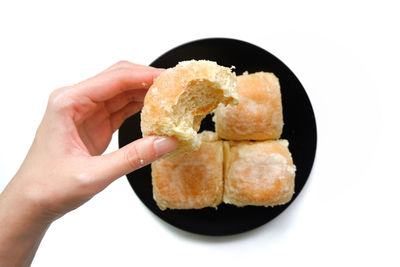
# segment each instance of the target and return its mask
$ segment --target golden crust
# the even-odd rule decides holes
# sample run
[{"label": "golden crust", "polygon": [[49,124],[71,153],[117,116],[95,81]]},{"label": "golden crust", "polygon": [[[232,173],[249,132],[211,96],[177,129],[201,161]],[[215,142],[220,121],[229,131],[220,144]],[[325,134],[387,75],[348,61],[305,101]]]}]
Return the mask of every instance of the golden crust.
[{"label": "golden crust", "polygon": [[279,81],[277,77],[272,73],[259,72],[252,74],[237,76],[239,99],[239,104],[236,106],[220,106],[216,109],[214,119],[217,134],[222,138],[228,140],[268,140],[279,139],[282,132],[283,125],[283,121],[281,97]]},{"label": "golden crust", "polygon": [[224,191],[223,202],[240,206],[253,205],[260,206],[273,206],[288,203],[291,199],[294,192],[295,166],[288,148],[288,143],[285,139],[275,141],[251,142],[224,142]]},{"label": "golden crust", "polygon": [[186,154],[164,159],[160,159],[152,164],[153,197],[162,211],[167,208],[174,209],[200,209],[206,207],[215,207],[222,201],[223,189],[223,156],[222,141],[208,142],[204,141],[199,150]]},{"label": "golden crust", "polygon": [[225,104],[236,103],[238,98],[236,78],[235,74],[228,68],[217,65],[215,62],[203,60],[197,61],[194,60],[181,62],[175,67],[166,70],[155,80],[146,95],[141,115],[141,127],[143,136],[153,135],[174,136],[179,140],[179,146],[173,153],[174,155],[190,151],[194,151],[200,147],[201,141],[197,134],[200,127],[201,120],[209,113],[215,109],[219,103]]}]

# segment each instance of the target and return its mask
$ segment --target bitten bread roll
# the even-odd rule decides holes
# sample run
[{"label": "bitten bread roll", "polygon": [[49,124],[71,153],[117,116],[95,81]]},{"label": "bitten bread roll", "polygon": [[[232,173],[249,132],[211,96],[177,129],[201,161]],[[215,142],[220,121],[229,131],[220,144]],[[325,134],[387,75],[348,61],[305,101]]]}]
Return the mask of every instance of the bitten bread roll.
[{"label": "bitten bread roll", "polygon": [[200,209],[206,207],[215,207],[222,201],[223,189],[223,154],[222,141],[217,140],[217,135],[210,132],[198,135],[203,140],[199,150],[181,155],[158,160],[151,165],[152,169],[153,197],[161,210],[170,209]]},{"label": "bitten bread roll", "polygon": [[284,204],[290,201],[294,193],[295,166],[288,148],[288,141],[284,140],[278,140],[274,141],[252,142],[247,141],[239,142],[224,142],[224,191],[223,202],[239,206],[253,205],[260,206],[272,206]]},{"label": "bitten bread roll", "polygon": [[219,103],[225,105],[233,103],[237,103],[238,99],[236,75],[228,68],[217,65],[215,62],[203,60],[196,61],[192,60],[180,62],[176,67],[166,70],[156,79],[146,95],[144,101],[144,105],[141,115],[141,128],[144,136],[152,135],[173,136],[179,140],[179,147],[172,153],[175,155],[183,152],[194,151],[200,147],[201,141],[197,135],[202,119],[208,114],[216,108]]},{"label": "bitten bread roll", "polygon": [[279,139],[282,132],[283,124],[282,106],[279,79],[272,73],[258,72],[258,73],[242,75],[237,77],[239,98],[240,103],[236,106],[220,106],[216,109],[214,119],[216,126],[216,132],[222,138],[228,140],[268,140]]}]

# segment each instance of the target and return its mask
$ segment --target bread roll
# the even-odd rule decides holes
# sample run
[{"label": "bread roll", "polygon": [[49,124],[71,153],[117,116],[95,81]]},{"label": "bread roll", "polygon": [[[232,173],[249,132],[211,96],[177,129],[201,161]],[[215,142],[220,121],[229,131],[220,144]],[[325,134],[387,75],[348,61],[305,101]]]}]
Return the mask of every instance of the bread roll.
[{"label": "bread roll", "polygon": [[153,196],[157,204],[161,210],[170,209],[200,209],[206,207],[215,207],[221,202],[223,193],[223,156],[222,141],[217,140],[216,134],[207,132],[198,136],[203,140],[199,150],[181,155],[158,160],[151,165],[152,169]]},{"label": "bread roll", "polygon": [[272,73],[259,72],[252,74],[237,76],[239,99],[240,103],[236,106],[220,106],[216,109],[214,119],[216,126],[216,132],[222,138],[228,140],[268,140],[279,139],[282,132],[283,125],[283,121],[281,97],[280,87],[278,78]]},{"label": "bread roll", "polygon": [[144,136],[151,135],[174,136],[179,140],[179,146],[172,154],[178,154],[183,152],[194,151],[200,147],[201,141],[197,135],[202,119],[208,114],[216,108],[219,103],[225,105],[237,102],[238,97],[236,77],[234,73],[228,68],[217,65],[215,62],[203,60],[196,61],[192,60],[181,62],[175,67],[166,70],[156,79],[146,95],[141,115],[141,128]]},{"label": "bread roll", "polygon": [[293,163],[291,155],[288,149],[288,141],[284,140],[279,140],[275,141],[251,142],[248,141],[238,142],[224,142],[224,191],[223,202],[239,206],[253,205],[260,206],[272,206],[284,204],[290,201],[294,193],[295,167]]}]

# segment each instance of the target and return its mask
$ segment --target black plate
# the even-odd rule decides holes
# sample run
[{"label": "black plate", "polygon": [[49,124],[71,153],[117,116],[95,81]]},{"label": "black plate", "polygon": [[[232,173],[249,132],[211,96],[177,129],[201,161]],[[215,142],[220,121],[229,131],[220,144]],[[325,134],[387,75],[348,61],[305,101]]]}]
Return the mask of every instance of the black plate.
[{"label": "black plate", "polygon": [[[251,73],[259,71],[272,72],[280,79],[283,105],[284,125],[282,139],[288,139],[294,162],[297,167],[295,182],[295,193],[291,202],[285,205],[273,207],[261,207],[249,206],[241,208],[225,204],[219,205],[217,210],[213,208],[206,208],[199,210],[172,210],[160,211],[152,197],[151,170],[150,165],[127,175],[130,184],[137,195],[146,206],[155,214],[165,221],[176,227],[189,232],[206,235],[231,235],[251,230],[264,224],[276,217],[291,204],[301,191],[309,176],[315,156],[317,135],[315,119],[312,107],[308,97],[302,85],[289,68],[277,58],[261,48],[246,42],[233,39],[217,38],[199,40],[184,44],[169,51],[154,61],[151,66],[163,68],[174,67],[179,61],[194,59],[206,59],[214,61],[221,65],[229,67],[233,65],[237,74],[241,74],[245,71]],[[140,126],[140,115],[136,114],[125,121],[119,130],[119,146],[121,147],[137,139],[142,137]],[[214,126],[209,115],[202,122],[201,130],[214,130]]]}]

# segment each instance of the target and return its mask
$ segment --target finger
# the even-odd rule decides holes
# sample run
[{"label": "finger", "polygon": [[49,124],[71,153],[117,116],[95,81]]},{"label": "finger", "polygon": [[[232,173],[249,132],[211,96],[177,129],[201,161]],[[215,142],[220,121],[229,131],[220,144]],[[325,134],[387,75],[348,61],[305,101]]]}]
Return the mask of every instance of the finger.
[{"label": "finger", "polygon": [[143,102],[132,102],[130,103],[120,110],[114,113],[110,116],[110,120],[112,131],[113,132],[120,128],[120,127],[125,120],[131,116],[139,111],[140,111],[143,106]]},{"label": "finger", "polygon": [[147,92],[147,89],[136,89],[138,90],[133,90],[127,91],[114,97],[111,99],[105,102],[105,107],[110,114],[116,112],[124,107],[128,104],[132,102],[143,102],[145,96]]},{"label": "finger", "polygon": [[127,68],[114,69],[100,74],[94,77],[80,83],[74,86],[76,95],[87,97],[95,102],[102,102],[110,99],[117,95],[129,90],[138,89],[148,89],[153,82],[153,81],[163,70],[150,67],[142,68],[131,67]]},{"label": "finger", "polygon": [[112,65],[103,71],[104,72],[105,72],[116,69],[125,68],[148,68],[148,66],[138,64],[130,62],[125,60],[122,60]]},{"label": "finger", "polygon": [[163,137],[149,136],[135,141],[112,153],[101,156],[95,157],[97,169],[100,179],[104,179],[104,182],[110,183],[116,179],[124,175],[142,167],[154,161],[177,148],[178,142],[174,137]]}]

